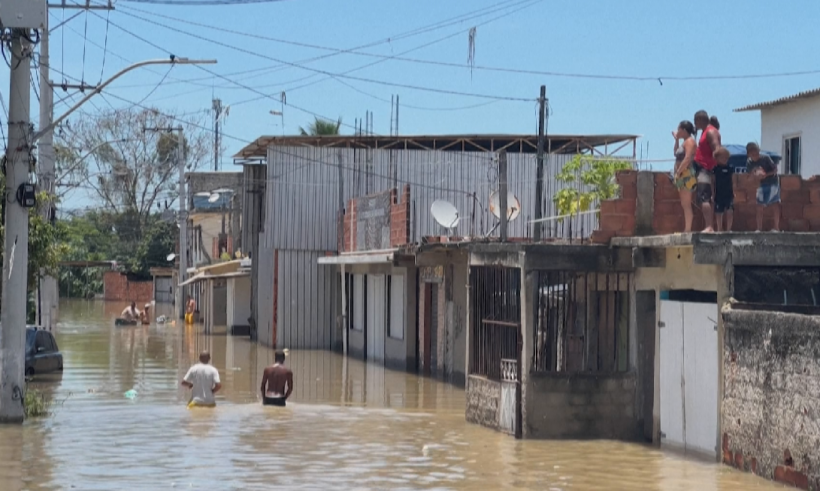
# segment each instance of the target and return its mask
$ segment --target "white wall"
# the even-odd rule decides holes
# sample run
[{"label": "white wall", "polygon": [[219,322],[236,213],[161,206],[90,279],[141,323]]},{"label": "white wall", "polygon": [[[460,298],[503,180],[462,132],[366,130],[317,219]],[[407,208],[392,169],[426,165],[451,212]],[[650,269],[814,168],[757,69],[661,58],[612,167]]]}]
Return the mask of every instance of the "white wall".
[{"label": "white wall", "polygon": [[251,293],[250,276],[228,279],[227,283],[228,287],[228,294],[227,292],[228,302],[227,308],[228,314],[228,326],[246,326],[251,313],[250,299]]},{"label": "white wall", "polygon": [[[809,98],[761,110],[761,137],[760,144],[763,150],[775,152],[782,156],[784,155],[783,140],[785,136],[800,134],[801,138],[801,176],[806,177],[820,174],[820,96]],[[781,174],[786,170],[782,160],[778,169]]]}]

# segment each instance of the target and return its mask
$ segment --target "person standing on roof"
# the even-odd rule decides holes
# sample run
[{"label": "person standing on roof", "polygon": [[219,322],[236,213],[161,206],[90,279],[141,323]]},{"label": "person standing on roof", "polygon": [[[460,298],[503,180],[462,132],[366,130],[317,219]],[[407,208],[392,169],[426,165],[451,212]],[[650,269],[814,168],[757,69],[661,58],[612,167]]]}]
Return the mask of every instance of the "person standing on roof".
[{"label": "person standing on roof", "polygon": [[713,232],[714,220],[713,199],[714,191],[714,176],[713,171],[717,164],[716,153],[721,146],[721,138],[719,130],[720,125],[716,116],[709,116],[705,110],[699,110],[694,117],[695,128],[702,131],[695,154],[695,165],[697,172],[697,195],[704,216],[705,228],[702,232]]}]

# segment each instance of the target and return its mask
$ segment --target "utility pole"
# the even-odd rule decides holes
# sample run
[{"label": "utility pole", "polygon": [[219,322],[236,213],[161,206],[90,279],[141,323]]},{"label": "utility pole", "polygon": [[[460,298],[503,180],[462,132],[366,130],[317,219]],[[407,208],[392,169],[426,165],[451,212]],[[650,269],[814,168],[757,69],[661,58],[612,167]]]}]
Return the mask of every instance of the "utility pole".
[{"label": "utility pole", "polygon": [[545,143],[546,88],[543,84],[540,89],[537,152],[536,185],[535,193],[536,197],[535,218],[536,222],[533,231],[533,239],[536,243],[542,239],[542,223],[539,221],[542,217],[543,203]]},{"label": "utility pole", "polygon": [[500,238],[500,242],[506,242],[508,237],[508,192],[507,169],[507,155],[506,150],[502,150],[498,155],[499,192],[498,193],[499,198]]},{"label": "utility pole", "polygon": [[175,127],[146,127],[142,130],[153,132],[165,132],[170,133],[176,131],[178,132],[177,148],[177,153],[176,157],[179,175],[178,188],[179,214],[178,218],[179,230],[178,281],[178,298],[177,309],[179,318],[184,318],[186,304],[185,291],[185,287],[181,285],[186,281],[188,261],[188,234],[187,197],[185,175],[185,160],[184,137],[182,125]]},{"label": "utility pole", "polygon": [[[53,128],[48,130],[53,118],[53,83],[50,79],[50,65],[48,8],[55,8],[89,10],[114,10],[110,0],[107,5],[77,4],[60,3],[47,5],[40,41],[39,71],[40,87],[39,129],[44,130],[38,144],[37,180],[40,191],[45,191],[53,198],[56,188],[55,162],[56,158],[53,146]],[[38,278],[37,293],[37,324],[50,330],[55,327],[59,305],[58,280],[41,272]],[[42,218],[52,223],[56,220],[56,205],[53,199],[48,206],[41,209],[40,213]],[[83,83],[79,86],[70,86],[84,91],[86,88],[95,89]],[[63,88],[69,90],[67,83]]]},{"label": "utility pole", "polygon": [[10,50],[10,92],[8,123],[8,143],[5,159],[5,224],[2,285],[2,310],[0,314],[0,379],[0,423],[21,423],[24,416],[24,380],[27,297],[28,234],[28,208],[23,206],[26,201],[14,199],[20,189],[24,189],[29,182],[29,173],[32,163],[29,114],[30,108],[30,67],[31,49],[24,29],[13,29],[11,33]]},{"label": "utility pole", "polygon": [[212,107],[214,111],[214,171],[219,171],[220,141],[220,120],[222,112],[222,103],[220,99],[212,99]]}]

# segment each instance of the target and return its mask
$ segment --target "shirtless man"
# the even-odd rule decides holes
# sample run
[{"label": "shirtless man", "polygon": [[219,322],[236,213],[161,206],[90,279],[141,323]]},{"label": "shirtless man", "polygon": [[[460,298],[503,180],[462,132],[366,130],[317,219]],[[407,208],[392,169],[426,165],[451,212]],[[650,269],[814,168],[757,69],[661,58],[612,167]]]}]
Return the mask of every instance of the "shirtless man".
[{"label": "shirtless man", "polygon": [[126,307],[121,314],[121,318],[128,320],[135,320],[139,319],[140,313],[138,309],[136,309],[136,303],[132,301],[129,307]]},{"label": "shirtless man", "polygon": [[286,399],[291,395],[293,388],[293,375],[291,370],[284,366],[285,358],[285,353],[282,351],[276,351],[275,356],[275,363],[271,366],[264,369],[261,386],[261,391],[263,399],[263,405],[286,406]]},{"label": "shirtless man", "polygon": [[185,321],[186,324],[193,324],[194,313],[196,309],[196,303],[193,298],[189,298],[186,308]]}]

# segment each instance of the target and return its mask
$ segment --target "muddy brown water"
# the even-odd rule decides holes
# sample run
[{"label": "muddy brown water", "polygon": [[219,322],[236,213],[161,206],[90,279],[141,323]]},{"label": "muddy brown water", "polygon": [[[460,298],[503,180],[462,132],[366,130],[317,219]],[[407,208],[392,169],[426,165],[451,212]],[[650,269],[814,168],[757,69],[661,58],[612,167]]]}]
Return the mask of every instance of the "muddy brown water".
[{"label": "muddy brown water", "polygon": [[[262,407],[258,398],[261,369],[272,362],[273,352],[244,340],[222,335],[205,336],[194,327],[175,325],[115,328],[112,321],[124,306],[99,302],[63,301],[56,337],[64,356],[65,372],[61,375],[41,376],[32,384],[53,401],[53,413],[50,417],[28,420],[24,425],[0,427],[0,490],[78,489],[87,490],[187,489],[206,490],[396,489],[457,490],[475,489],[566,490],[756,490],[785,489],[762,479],[718,465],[689,460],[641,445],[602,441],[579,442],[521,441],[464,422],[464,391],[431,379],[388,370],[320,351],[291,352],[287,362],[295,372],[295,390],[287,409]],[[178,382],[203,348],[210,350],[224,386],[215,410],[186,410],[187,393]],[[138,393],[132,401],[123,396],[130,388]]]}]

